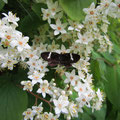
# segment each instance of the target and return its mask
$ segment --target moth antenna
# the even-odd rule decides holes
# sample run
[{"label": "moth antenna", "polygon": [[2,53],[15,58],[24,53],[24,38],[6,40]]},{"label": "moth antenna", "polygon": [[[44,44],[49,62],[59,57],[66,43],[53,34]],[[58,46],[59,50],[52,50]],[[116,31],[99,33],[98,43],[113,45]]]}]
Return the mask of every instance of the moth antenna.
[{"label": "moth antenna", "polygon": [[70,52],[70,57],[73,62],[73,57],[71,53]]},{"label": "moth antenna", "polygon": [[51,56],[52,52],[50,52],[48,58],[47,56],[48,60]]}]

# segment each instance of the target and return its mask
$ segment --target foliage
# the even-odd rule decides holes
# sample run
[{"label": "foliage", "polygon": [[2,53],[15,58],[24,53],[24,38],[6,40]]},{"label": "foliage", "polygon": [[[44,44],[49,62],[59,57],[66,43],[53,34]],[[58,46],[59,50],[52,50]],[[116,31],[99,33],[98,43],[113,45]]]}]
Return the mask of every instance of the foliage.
[{"label": "foliage", "polygon": [[[83,113],[79,113],[78,118],[71,118],[74,120],[94,120],[92,119],[101,120],[120,120],[120,86],[120,58],[120,33],[119,35],[120,27],[120,21],[118,18],[114,19],[109,17],[110,24],[108,27],[108,33],[110,40],[113,44],[113,49],[111,53],[107,52],[99,52],[97,51],[99,43],[96,45],[90,54],[91,59],[89,60],[90,64],[90,73],[93,74],[93,85],[94,85],[93,89],[97,90],[99,87],[105,94],[105,100],[103,103],[102,108],[98,111],[92,112],[91,108],[83,107]],[[1,102],[0,109],[1,107],[0,114],[3,120],[19,120],[23,119],[22,114],[27,108],[31,108],[32,106],[37,104],[34,96],[37,89],[37,85],[36,84],[32,92],[28,91],[23,91],[20,84],[22,80],[27,81],[28,79],[27,73],[29,72],[28,68],[24,70],[25,65],[19,62],[12,71],[11,71],[6,68],[3,71],[1,68],[0,77],[0,104]],[[32,46],[35,35],[39,35],[39,28],[43,28],[46,24],[45,30],[48,26],[48,21],[43,21],[43,14],[40,8],[47,8],[47,5],[43,3],[38,3],[34,1],[24,0],[0,0],[0,14],[1,18],[3,17],[2,13],[8,13],[8,11],[12,11],[17,14],[20,18],[19,25],[16,29],[22,32],[26,36],[30,36],[29,43]],[[83,0],[59,0],[61,6],[66,14],[64,17],[63,21],[66,22],[66,18],[73,19],[71,20],[81,21],[85,19],[85,14],[82,10],[90,5],[94,0],[87,1]],[[49,71],[44,77],[45,80],[52,81],[55,77],[56,86],[62,89],[66,88],[66,84],[62,81],[65,81],[66,77],[65,75],[56,71],[56,69],[50,67],[46,67],[50,70]],[[51,107],[49,102],[46,102],[42,99],[37,100],[38,103],[43,102],[44,112],[49,112],[54,103],[52,103]],[[61,68],[63,73],[65,72],[71,73],[74,68]],[[71,44],[76,41],[69,40],[69,42],[64,42],[65,48],[69,48]],[[44,43],[49,45],[54,43],[49,37]],[[75,100],[77,93],[74,91],[72,95],[71,95],[69,99]],[[62,40],[58,41],[56,40],[57,44],[62,46]],[[49,101],[50,99],[50,95],[47,95],[46,100]],[[62,120],[65,118],[62,114],[59,119]],[[44,98],[40,93],[39,98]],[[83,27],[82,31],[87,31]],[[44,40],[41,39],[40,43],[42,43]],[[48,28],[48,31],[54,31]],[[100,4],[96,2],[96,6]],[[75,73],[78,74],[76,69]],[[53,19],[51,23],[54,23]],[[33,91],[33,95],[31,95],[32,93]],[[40,34],[41,35],[42,31]],[[40,52],[41,53],[42,49]]]}]

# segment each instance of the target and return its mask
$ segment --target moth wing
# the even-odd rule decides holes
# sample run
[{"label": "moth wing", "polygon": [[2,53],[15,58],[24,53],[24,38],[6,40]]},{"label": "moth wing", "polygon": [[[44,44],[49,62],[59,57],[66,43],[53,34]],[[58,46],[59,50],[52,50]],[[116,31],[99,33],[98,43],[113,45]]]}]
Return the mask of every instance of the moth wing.
[{"label": "moth wing", "polygon": [[73,60],[71,60],[71,63],[75,63],[79,61],[80,57],[80,55],[72,53],[72,56]]},{"label": "moth wing", "polygon": [[50,52],[45,52],[41,53],[42,60],[43,59],[46,61],[50,60],[48,58]]},{"label": "moth wing", "polygon": [[49,53],[51,52],[43,52],[42,54],[41,52],[41,56],[45,61],[58,60],[59,60],[59,54],[54,52]]},{"label": "moth wing", "polygon": [[60,54],[60,64],[66,66],[71,66],[72,63],[76,63],[80,58],[81,57],[77,54],[71,53],[73,54],[67,53],[63,54]]},{"label": "moth wing", "polygon": [[41,57],[46,61],[48,61],[48,65],[51,66],[55,66],[59,64],[59,54],[54,52],[50,53],[51,52],[43,52],[42,54],[41,52]]},{"label": "moth wing", "polygon": [[66,66],[68,64],[70,64],[70,57],[69,53],[64,53],[66,54],[60,54],[60,63],[61,65],[65,65]]}]

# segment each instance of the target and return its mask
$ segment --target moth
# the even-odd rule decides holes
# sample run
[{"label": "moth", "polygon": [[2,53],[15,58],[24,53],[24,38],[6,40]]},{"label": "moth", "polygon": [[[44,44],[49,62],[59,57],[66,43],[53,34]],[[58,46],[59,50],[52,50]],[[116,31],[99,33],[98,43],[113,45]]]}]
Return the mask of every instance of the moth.
[{"label": "moth", "polygon": [[72,64],[77,62],[80,58],[80,55],[72,53],[59,53],[61,54],[54,52],[43,52],[42,54],[41,52],[41,57],[46,61],[48,61],[48,65],[51,66],[57,66],[58,64],[61,65],[68,67],[72,66]]}]

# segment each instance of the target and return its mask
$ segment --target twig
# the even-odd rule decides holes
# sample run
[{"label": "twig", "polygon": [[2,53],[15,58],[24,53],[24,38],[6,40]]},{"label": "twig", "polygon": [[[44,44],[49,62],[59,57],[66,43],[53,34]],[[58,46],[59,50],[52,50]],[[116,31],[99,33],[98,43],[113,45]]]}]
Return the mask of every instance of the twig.
[{"label": "twig", "polygon": [[28,92],[37,98],[42,99],[40,100],[44,101],[49,104],[50,108],[50,111],[52,111],[52,107],[53,107],[50,103],[50,101],[48,101],[45,99],[44,99],[37,95],[32,92],[28,91],[26,92]]},{"label": "twig", "polygon": [[[50,103],[50,101],[45,100],[47,99],[42,98],[39,96],[30,91],[26,90],[28,92],[34,96],[35,96],[36,100],[35,101],[35,105],[37,105],[37,99],[40,99],[45,102],[49,104],[50,108],[50,113],[52,111],[52,107],[53,107]],[[23,86],[19,85],[15,85],[21,88],[23,88]]]}]

